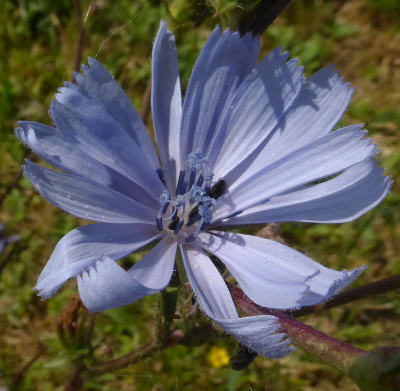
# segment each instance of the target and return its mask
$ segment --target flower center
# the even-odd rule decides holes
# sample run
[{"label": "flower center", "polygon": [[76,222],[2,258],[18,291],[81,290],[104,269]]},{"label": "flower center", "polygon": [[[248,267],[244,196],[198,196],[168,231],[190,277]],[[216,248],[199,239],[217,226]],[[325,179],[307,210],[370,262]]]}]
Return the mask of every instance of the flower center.
[{"label": "flower center", "polygon": [[[186,163],[187,169],[180,171],[175,196],[171,198],[171,194],[165,190],[160,196],[160,203],[161,205],[156,218],[156,225],[160,231],[165,231],[174,237],[179,243],[194,241],[198,233],[206,228],[212,219],[212,212],[218,198],[222,195],[225,189],[225,183],[222,179],[212,186],[212,180],[213,176],[209,171],[207,163],[201,153],[197,152],[193,152],[188,155]],[[157,172],[162,182],[165,184],[164,172],[160,168]]]}]

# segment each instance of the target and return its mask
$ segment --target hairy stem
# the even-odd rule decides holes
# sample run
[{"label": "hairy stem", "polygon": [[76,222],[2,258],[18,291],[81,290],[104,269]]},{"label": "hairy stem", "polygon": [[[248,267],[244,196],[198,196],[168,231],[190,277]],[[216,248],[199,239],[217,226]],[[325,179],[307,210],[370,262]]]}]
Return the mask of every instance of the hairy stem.
[{"label": "hairy stem", "polygon": [[32,365],[33,364],[46,352],[47,348],[44,344],[40,343],[38,347],[37,351],[33,357],[28,361],[28,363],[23,366],[13,377],[11,381],[11,385],[12,389],[17,388],[21,383],[29,369]]},{"label": "hairy stem", "polygon": [[76,45],[75,57],[74,62],[74,68],[73,68],[75,72],[79,72],[80,66],[82,59],[83,50],[84,34],[84,28],[83,23],[81,1],[79,0],[75,0],[75,5],[77,18],[78,28],[78,37]]},{"label": "hairy stem", "polygon": [[151,92],[152,80],[150,76],[149,78],[143,98],[142,103],[140,110],[140,115],[142,119],[144,124],[148,124],[149,117],[151,106]]},{"label": "hairy stem", "polygon": [[134,351],[129,353],[125,355],[109,361],[98,365],[91,369],[90,373],[90,377],[98,376],[107,373],[112,372],[125,367],[133,365],[165,349],[166,346],[147,343]]},{"label": "hairy stem", "polygon": [[245,312],[249,315],[272,315],[278,318],[282,330],[294,344],[325,361],[340,370],[347,372],[359,356],[367,352],[318,331],[309,326],[302,323],[280,311],[267,308],[261,307],[252,302],[242,291],[229,283],[229,288],[236,304]]},{"label": "hairy stem", "polygon": [[162,351],[175,345],[181,342],[184,337],[183,333],[178,330],[171,333],[170,337],[163,343],[157,344],[147,343],[143,345],[137,349],[125,355],[109,361],[100,364],[90,369],[86,377],[90,378],[114,371],[133,365],[150,357],[157,353]]},{"label": "hairy stem", "polygon": [[78,391],[82,389],[84,385],[84,379],[83,375],[86,369],[86,367],[82,365],[77,365],[75,366],[74,366],[69,376],[68,377],[67,382],[64,388],[64,391]]}]

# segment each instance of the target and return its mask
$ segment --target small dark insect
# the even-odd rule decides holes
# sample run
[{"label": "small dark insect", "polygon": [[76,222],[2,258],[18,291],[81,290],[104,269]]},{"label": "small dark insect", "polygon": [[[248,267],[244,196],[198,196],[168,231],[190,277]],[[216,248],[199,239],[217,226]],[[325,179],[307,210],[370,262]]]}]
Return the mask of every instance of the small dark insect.
[{"label": "small dark insect", "polygon": [[[211,188],[208,194],[211,198],[218,199],[224,192],[226,188],[226,184],[224,180],[220,180]],[[199,205],[198,205],[193,208],[189,214],[189,225],[193,224],[201,218],[199,214],[198,215],[199,209]]]},{"label": "small dark insect", "polygon": [[211,253],[210,258],[214,265],[221,274],[225,272],[226,268],[223,262],[216,256],[212,254]]},{"label": "small dark insect", "polygon": [[237,371],[245,369],[250,365],[258,354],[245,346],[241,344],[239,344],[234,355],[230,358],[230,364],[233,370],[237,370]]},{"label": "small dark insect", "polygon": [[171,230],[175,230],[175,228],[176,228],[179,221],[179,218],[177,217],[175,217],[169,225],[168,228]]},{"label": "small dark insect", "polygon": [[222,196],[225,191],[226,187],[226,185],[225,181],[221,179],[217,183],[213,185],[209,192],[209,196],[212,198],[217,199]]},{"label": "small dark insect", "polygon": [[189,214],[189,221],[191,221],[196,217],[197,217],[199,211],[199,207],[197,206],[193,208]]}]

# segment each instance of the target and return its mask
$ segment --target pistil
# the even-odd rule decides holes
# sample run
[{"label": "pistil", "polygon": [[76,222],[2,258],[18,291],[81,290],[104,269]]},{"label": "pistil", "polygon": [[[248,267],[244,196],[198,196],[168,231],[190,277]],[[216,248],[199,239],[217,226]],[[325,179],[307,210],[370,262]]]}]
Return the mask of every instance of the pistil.
[{"label": "pistil", "polygon": [[[170,233],[175,236],[179,236],[179,240],[189,242],[194,240],[200,231],[204,230],[211,221],[212,217],[212,211],[216,203],[216,199],[220,197],[225,191],[225,183],[222,179],[211,186],[211,182],[213,177],[208,171],[208,167],[204,158],[199,152],[190,153],[186,162],[187,169],[180,171],[177,183],[175,198],[171,197],[170,193],[165,190],[160,196],[160,207],[156,219],[157,228],[161,231],[167,228]],[[157,173],[164,184],[165,181],[164,171],[158,168]]]}]

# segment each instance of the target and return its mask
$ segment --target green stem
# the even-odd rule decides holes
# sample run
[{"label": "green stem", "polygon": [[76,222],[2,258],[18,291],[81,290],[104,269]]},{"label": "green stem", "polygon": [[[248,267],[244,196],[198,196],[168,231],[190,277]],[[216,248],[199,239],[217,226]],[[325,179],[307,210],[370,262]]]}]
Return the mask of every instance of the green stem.
[{"label": "green stem", "polygon": [[157,320],[157,337],[158,343],[163,343],[169,336],[172,327],[177,306],[177,302],[179,294],[179,286],[171,286],[171,285],[165,289],[161,292],[159,306],[160,306],[158,319]]},{"label": "green stem", "polygon": [[184,284],[188,282],[188,279],[182,257],[180,253],[181,252],[177,252],[176,259],[176,265],[179,277],[181,284]]}]

